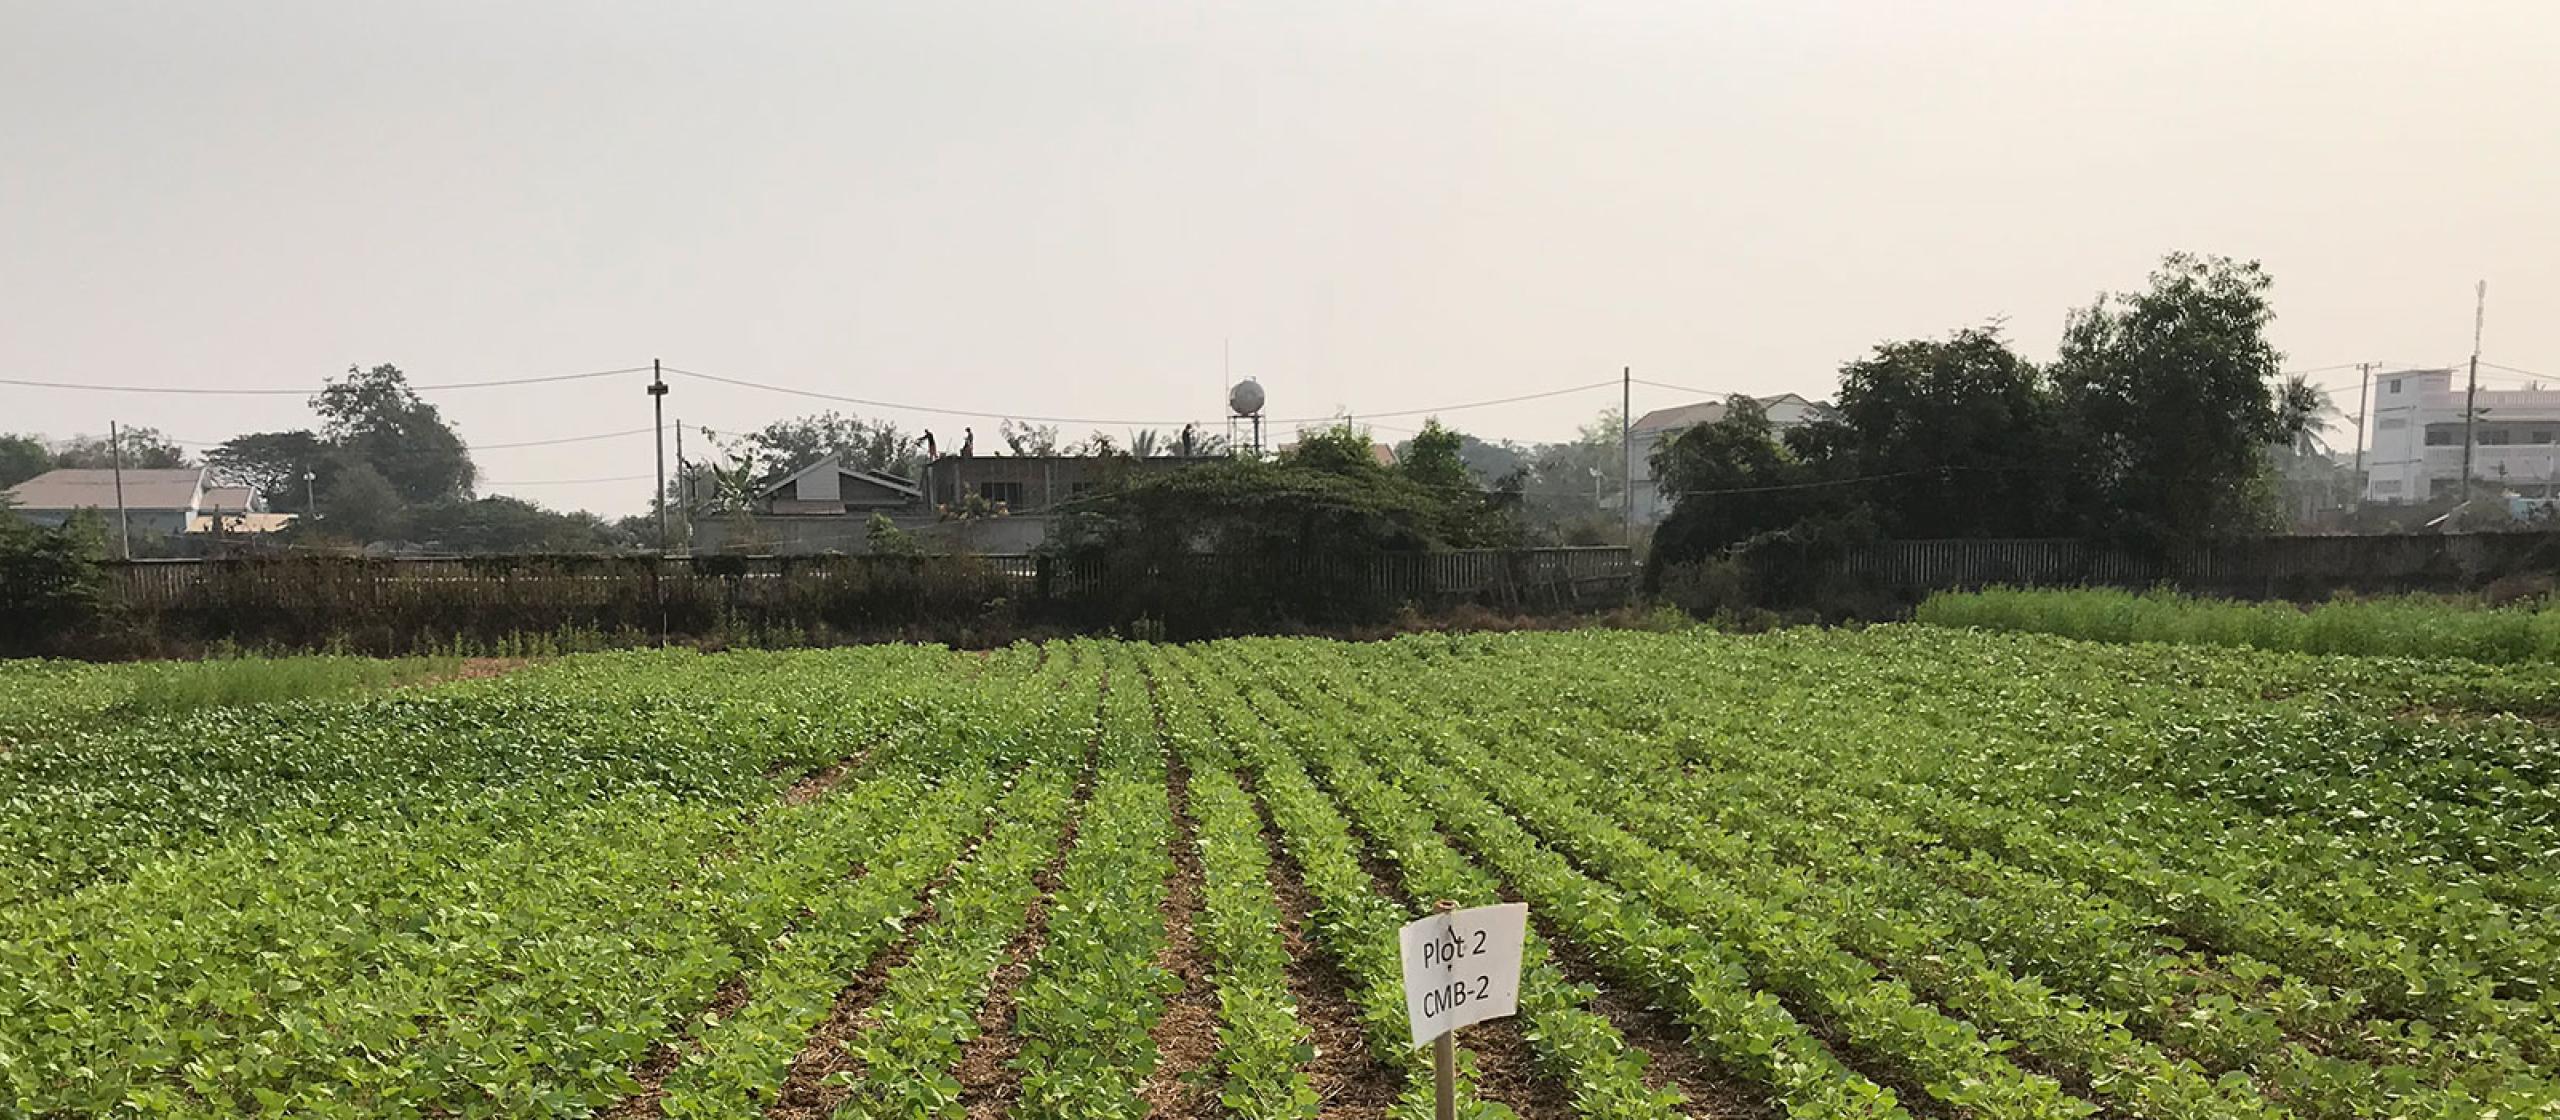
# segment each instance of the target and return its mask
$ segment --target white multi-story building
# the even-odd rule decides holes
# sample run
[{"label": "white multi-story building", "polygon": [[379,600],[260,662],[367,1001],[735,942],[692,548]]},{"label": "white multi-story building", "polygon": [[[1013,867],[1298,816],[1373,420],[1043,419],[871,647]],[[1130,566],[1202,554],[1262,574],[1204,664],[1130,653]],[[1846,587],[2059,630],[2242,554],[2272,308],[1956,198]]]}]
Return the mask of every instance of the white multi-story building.
[{"label": "white multi-story building", "polygon": [[[2373,385],[2371,442],[2367,454],[2366,501],[2378,503],[2412,503],[2456,495],[2461,490],[2465,397],[2462,374],[2450,369],[2400,371],[2378,375]],[[2526,497],[2560,497],[2560,388],[2479,389],[2474,407],[2472,473],[2482,497],[2510,493]]]}]

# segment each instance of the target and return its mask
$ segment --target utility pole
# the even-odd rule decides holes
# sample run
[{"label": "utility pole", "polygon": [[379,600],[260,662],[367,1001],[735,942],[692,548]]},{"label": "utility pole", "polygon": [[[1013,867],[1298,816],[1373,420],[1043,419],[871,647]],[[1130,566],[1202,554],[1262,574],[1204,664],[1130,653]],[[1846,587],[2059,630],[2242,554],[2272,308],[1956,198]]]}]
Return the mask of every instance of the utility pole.
[{"label": "utility pole", "polygon": [[656,454],[656,487],[654,503],[657,515],[659,552],[662,557],[668,552],[670,540],[666,497],[664,419],[663,401],[668,392],[660,361],[653,358],[653,381],[647,390],[653,401],[653,438]]},{"label": "utility pole", "polygon": [[2461,492],[2463,501],[2467,504],[2473,496],[2473,464],[2475,444],[2477,373],[2479,365],[2482,332],[2485,320],[2485,280],[2480,280],[2476,288],[2475,325],[2475,342],[2469,365],[2469,373],[2466,391],[2463,430],[2463,440]]},{"label": "utility pole", "polygon": [[688,543],[688,554],[690,537],[689,526],[689,486],[683,444],[684,425],[679,417],[675,423],[675,439],[678,474],[677,508],[680,528],[684,530],[684,538]]},{"label": "utility pole", "polygon": [[2370,382],[2373,363],[2360,363],[2359,411],[2356,417],[2357,437],[2353,476],[2357,488],[2354,506],[2360,510],[2363,503],[2367,485],[2364,473],[2366,430],[2370,408]]},{"label": "utility pole", "polygon": [[120,426],[117,421],[110,420],[111,463],[116,501],[121,559],[131,561],[130,527],[123,486]]},{"label": "utility pole", "polygon": [[1631,441],[1631,366],[1622,366],[1621,446],[1623,487],[1622,494],[1623,520],[1623,542],[1631,550],[1634,543],[1635,521],[1633,473],[1634,460]]}]

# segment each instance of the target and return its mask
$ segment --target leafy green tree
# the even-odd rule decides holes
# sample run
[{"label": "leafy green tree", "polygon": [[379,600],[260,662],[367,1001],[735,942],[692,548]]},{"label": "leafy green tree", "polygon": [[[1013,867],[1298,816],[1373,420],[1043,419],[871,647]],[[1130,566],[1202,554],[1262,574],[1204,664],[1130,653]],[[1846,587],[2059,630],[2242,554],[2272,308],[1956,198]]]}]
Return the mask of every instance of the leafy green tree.
[{"label": "leafy green tree", "polygon": [[1467,437],[1442,425],[1435,417],[1426,421],[1424,429],[1408,442],[1395,468],[1407,478],[1428,487],[1451,491],[1476,489],[1478,481],[1463,455]]},{"label": "leafy green tree", "polygon": [[1832,460],[1807,454],[1806,440],[1793,447],[1780,441],[1763,405],[1751,397],[1736,395],[1728,399],[1724,415],[1714,422],[1696,425],[1667,439],[1653,451],[1651,466],[1658,485],[1673,499],[1673,511],[1655,530],[1652,557],[1657,565],[1704,559],[1765,534],[1784,531],[1806,519],[1839,514],[1845,502]]},{"label": "leafy green tree", "polygon": [[[151,426],[121,429],[122,465],[125,469],[178,469],[191,465],[185,451]],[[110,436],[77,436],[64,443],[54,454],[54,467],[72,469],[107,469],[117,465],[116,449]]]},{"label": "leafy green tree", "polygon": [[[469,554],[546,553],[593,553],[613,551],[631,542],[596,515],[582,511],[558,512],[519,498],[495,495],[476,499],[443,501],[412,507],[407,515],[406,536],[446,550]],[[654,523],[649,536],[654,541]]]},{"label": "leafy green tree", "polygon": [[836,454],[847,469],[871,471],[909,478],[918,477],[922,457],[915,440],[903,432],[896,423],[830,411],[773,422],[746,437],[736,453],[752,457],[760,483],[777,480]]},{"label": "leafy green tree", "polygon": [[2092,492],[2088,508],[2101,513],[2092,528],[2104,535],[2159,544],[2199,540],[2262,526],[2269,502],[2264,448],[2285,438],[2272,389],[2282,357],[2266,339],[2271,279],[2257,263],[2181,253],[2166,257],[2143,292],[2109,296],[2070,316],[2053,376],[2071,423],[2067,436],[2083,451],[2079,468]]},{"label": "leafy green tree", "polygon": [[[221,444],[207,454],[206,461],[216,478],[231,484],[247,486],[262,497],[271,511],[304,513],[308,497],[317,491],[332,457],[331,448],[314,433],[306,430],[243,434]],[[305,473],[322,476],[306,482]]]},{"label": "leafy green tree", "polygon": [[39,438],[28,435],[9,434],[0,436],[0,490],[10,487],[53,469],[53,453]]},{"label": "leafy green tree", "polygon": [[1872,506],[1880,526],[1895,536],[1923,538],[2063,535],[2076,530],[2068,496],[2074,470],[2070,450],[2061,442],[2059,404],[2040,370],[2010,350],[1996,328],[1972,328],[1943,339],[1882,343],[1868,356],[1842,367],[1834,422],[1817,426],[1800,439],[1812,459],[1839,459],[1839,473],[1871,480],[1857,483],[1857,497]]},{"label": "leafy green tree", "polygon": [[1522,449],[1506,444],[1489,446],[1512,457],[1507,466],[1501,456],[1462,449],[1471,463],[1500,489],[1517,495],[1518,514],[1525,530],[1537,539],[1568,544],[1594,544],[1618,542],[1623,532],[1621,500],[1625,473],[1620,461],[1620,414],[1613,406],[1582,427],[1575,439]]},{"label": "leafy green tree", "polygon": [[365,370],[351,367],[344,378],[331,381],[310,403],[323,421],[323,435],[342,456],[369,465],[404,502],[425,502],[469,496],[476,482],[476,470],[459,435],[442,418],[438,409],[415,395],[401,371],[389,364]]},{"label": "leafy green tree", "polygon": [[866,543],[870,554],[889,556],[916,557],[924,555],[923,547],[913,535],[902,529],[885,513],[873,512],[866,525]]},{"label": "leafy green tree", "polygon": [[1286,464],[1324,473],[1348,477],[1363,477],[1386,474],[1369,435],[1347,424],[1336,424],[1331,427],[1301,434],[1297,443],[1283,452],[1280,458]]},{"label": "leafy green tree", "polygon": [[1021,423],[1009,419],[999,422],[999,435],[1013,455],[1031,457],[1053,456],[1061,454],[1062,442],[1059,428],[1054,425]]},{"label": "leafy green tree", "polygon": [[329,469],[330,485],[320,493],[316,524],[323,532],[361,544],[405,538],[407,504],[391,481],[366,461],[341,457]]},{"label": "leafy green tree", "polygon": [[54,652],[72,647],[77,639],[94,633],[107,608],[105,566],[108,555],[104,523],[93,511],[81,511],[59,527],[36,527],[0,509],[0,653],[27,654]]}]

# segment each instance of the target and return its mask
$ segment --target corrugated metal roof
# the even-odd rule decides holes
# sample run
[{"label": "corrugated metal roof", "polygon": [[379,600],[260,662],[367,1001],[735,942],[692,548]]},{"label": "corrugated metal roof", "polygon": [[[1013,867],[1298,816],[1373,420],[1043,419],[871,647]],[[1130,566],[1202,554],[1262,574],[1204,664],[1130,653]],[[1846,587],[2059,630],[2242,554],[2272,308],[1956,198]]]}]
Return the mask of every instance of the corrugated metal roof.
[{"label": "corrugated metal roof", "polygon": [[[20,483],[8,491],[13,506],[21,510],[115,509],[118,504],[116,473],[113,469],[58,469]],[[205,472],[200,468],[177,469],[129,469],[122,472],[122,501],[127,510],[192,510]]]},{"label": "corrugated metal roof", "polygon": [[[1697,425],[1717,422],[1725,415],[1726,403],[1720,400],[1655,410],[1642,415],[1632,426],[1633,433],[1645,434],[1682,429]],[[1818,414],[1831,411],[1826,403],[1806,399],[1799,394],[1793,392],[1753,398],[1765,406],[1773,406],[1788,400],[1796,401]]]},{"label": "corrugated metal roof", "polygon": [[254,491],[247,486],[210,486],[205,489],[200,505],[207,510],[219,510],[227,512],[248,511],[256,502]]}]

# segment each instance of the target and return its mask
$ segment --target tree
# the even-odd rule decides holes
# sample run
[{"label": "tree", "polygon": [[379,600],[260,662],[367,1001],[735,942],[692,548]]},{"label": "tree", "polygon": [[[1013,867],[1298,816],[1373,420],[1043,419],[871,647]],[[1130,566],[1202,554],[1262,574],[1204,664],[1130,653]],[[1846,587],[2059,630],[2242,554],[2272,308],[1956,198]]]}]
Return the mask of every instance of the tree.
[{"label": "tree", "polygon": [[1881,343],[1869,356],[1842,367],[1834,423],[1817,425],[1799,439],[1814,459],[1845,457],[1838,474],[1866,479],[1857,490],[1887,533],[1912,538],[2035,536],[2073,532],[2067,493],[2072,464],[2057,439],[2058,405],[2040,370],[2010,350],[1996,327],[1964,329],[1945,339]]},{"label": "tree", "polygon": [[304,513],[308,497],[317,491],[319,480],[305,480],[305,474],[320,474],[331,460],[331,449],[315,433],[305,430],[244,434],[222,443],[207,454],[206,461],[216,478],[229,484],[247,486],[262,497],[270,511]]},{"label": "tree", "polygon": [[[122,428],[118,436],[122,443],[121,466],[126,469],[179,469],[190,465],[187,454],[153,427]],[[75,436],[55,451],[53,467],[72,469],[108,469],[118,465],[114,440],[107,436]]]},{"label": "tree", "polygon": [[405,506],[399,491],[383,474],[367,462],[342,458],[334,462],[328,472],[332,484],[320,493],[316,522],[323,531],[361,544],[403,538],[406,529]]},{"label": "tree", "polygon": [[1063,449],[1064,454],[1079,456],[1106,457],[1131,454],[1122,450],[1115,438],[1108,433],[1097,430],[1089,435],[1086,440],[1070,445]]},{"label": "tree", "polygon": [[2276,427],[2280,442],[2298,456],[2311,454],[2326,449],[2325,433],[2344,416],[2325,391],[2310,383],[2305,375],[2296,374],[2285,377],[2276,393]]},{"label": "tree", "polygon": [[1463,456],[1467,437],[1442,425],[1435,417],[1426,421],[1424,429],[1407,443],[1396,469],[1406,477],[1427,487],[1450,491],[1477,488],[1477,480]]},{"label": "tree", "polygon": [[1385,473],[1370,436],[1346,423],[1337,423],[1331,427],[1311,432],[1302,432],[1297,443],[1283,452],[1281,462],[1315,471],[1346,477],[1361,477]]},{"label": "tree", "polygon": [[0,653],[28,654],[58,651],[84,636],[94,635],[107,608],[104,564],[107,558],[105,524],[94,511],[80,511],[60,527],[38,527],[0,510]]},{"label": "tree", "polygon": [[917,557],[924,555],[924,549],[914,536],[902,529],[885,513],[873,512],[866,525],[866,544],[870,554],[886,556]]},{"label": "tree", "polygon": [[0,435],[0,489],[5,489],[53,469],[53,453],[41,440],[31,435]]},{"label": "tree", "polygon": [[380,365],[364,371],[351,366],[345,378],[332,381],[309,403],[324,421],[323,435],[343,456],[369,465],[403,502],[425,502],[469,496],[476,482],[476,472],[463,441],[443,419],[436,407],[418,398],[396,366]]},{"label": "tree", "polygon": [[2109,296],[2070,316],[2054,373],[2095,509],[2105,513],[2093,528],[2106,535],[2163,545],[2234,533],[2262,524],[2268,504],[2263,448],[2284,437],[2270,387],[2282,358],[2264,336],[2272,314],[2268,296],[2272,281],[2258,264],[2182,253],[2166,257],[2144,292]]},{"label": "tree", "polygon": [[614,550],[629,542],[619,533],[597,516],[583,511],[559,512],[511,496],[490,496],[481,498],[449,500],[412,507],[407,514],[406,537],[466,554],[537,553],[594,553]]},{"label": "tree", "polygon": [[1461,451],[1481,474],[1496,481],[1496,487],[1516,495],[1521,525],[1537,538],[1559,543],[1592,544],[1618,541],[1623,533],[1621,503],[1624,487],[1618,411],[1612,407],[1581,428],[1575,439],[1520,448],[1508,444],[1486,445],[1471,442]]},{"label": "tree", "polygon": [[1654,532],[1653,559],[1660,564],[1689,562],[1716,554],[1763,534],[1786,530],[1803,520],[1839,513],[1844,499],[1828,459],[1809,453],[1811,447],[1781,443],[1763,405],[1749,396],[1734,395],[1719,420],[1685,429],[1657,446],[1649,460],[1658,486],[1673,499],[1673,511]]},{"label": "tree", "polygon": [[753,453],[761,482],[773,482],[835,454],[847,469],[878,472],[900,477],[917,477],[922,459],[916,440],[902,432],[896,423],[832,411],[773,422],[746,437],[744,451]]},{"label": "tree", "polygon": [[1054,425],[1021,423],[1009,419],[1000,421],[999,435],[1013,455],[1031,457],[1054,456],[1060,454],[1061,442],[1060,430]]}]

